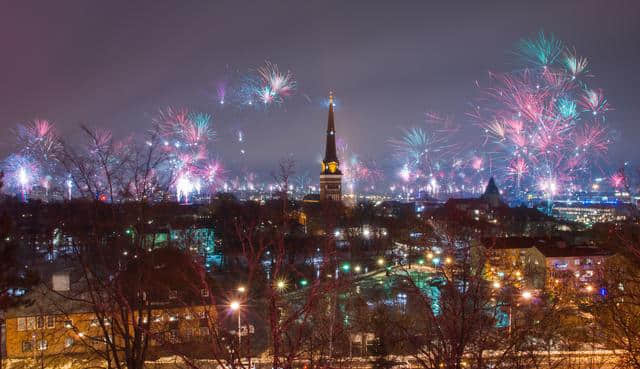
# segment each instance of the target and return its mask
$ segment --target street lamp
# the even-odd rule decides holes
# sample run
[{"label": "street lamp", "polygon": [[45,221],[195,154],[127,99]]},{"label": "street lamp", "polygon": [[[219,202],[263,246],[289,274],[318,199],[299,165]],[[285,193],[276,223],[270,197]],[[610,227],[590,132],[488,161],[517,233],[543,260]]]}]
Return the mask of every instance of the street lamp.
[{"label": "street lamp", "polygon": [[523,291],[521,297],[522,295],[522,298],[526,300],[530,300],[532,297],[532,293],[529,291]]},{"label": "street lamp", "polygon": [[276,289],[279,291],[283,291],[286,287],[287,286],[286,281],[282,280],[278,280],[276,283]]},{"label": "street lamp", "polygon": [[237,311],[238,317],[238,329],[237,333],[238,337],[238,352],[240,352],[241,336],[241,317],[240,306],[241,308],[240,302],[236,301],[232,301],[230,304],[230,309],[233,311]]},{"label": "street lamp", "polygon": [[237,289],[238,292],[240,293],[244,293],[246,292],[246,288],[244,286],[240,285]]},{"label": "street lamp", "polygon": [[383,266],[385,262],[383,258],[378,258],[377,263],[379,266]]}]

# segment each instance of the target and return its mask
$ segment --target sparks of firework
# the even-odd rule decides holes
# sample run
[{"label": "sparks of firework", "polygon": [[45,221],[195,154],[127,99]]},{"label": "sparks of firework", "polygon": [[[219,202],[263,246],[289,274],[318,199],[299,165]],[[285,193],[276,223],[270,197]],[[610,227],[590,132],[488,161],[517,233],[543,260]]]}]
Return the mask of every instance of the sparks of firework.
[{"label": "sparks of firework", "polygon": [[612,187],[616,189],[619,189],[625,186],[626,182],[626,177],[623,171],[617,171],[617,172],[611,175],[609,179],[609,181]]},{"label": "sparks of firework", "polygon": [[542,179],[539,183],[539,189],[549,196],[549,197],[554,196],[558,193],[559,188],[557,183],[555,179],[553,178],[544,178],[546,179]]},{"label": "sparks of firework", "polygon": [[526,60],[536,65],[545,67],[550,65],[557,61],[558,57],[562,54],[564,47],[561,41],[557,39],[552,35],[547,35],[542,32],[541,31],[536,39],[527,39],[521,40],[519,45],[520,53],[524,56]]},{"label": "sparks of firework", "polygon": [[580,102],[583,107],[594,115],[605,112],[609,109],[608,103],[601,89],[591,90],[593,89],[587,89],[584,94]]},{"label": "sparks of firework", "polygon": [[36,119],[26,124],[18,126],[16,134],[19,151],[21,154],[29,157],[52,170],[52,167],[61,151],[61,144],[53,124],[49,121],[40,119]]},{"label": "sparks of firework", "polygon": [[[610,133],[605,123],[605,112],[610,108],[602,90],[588,87],[584,80],[577,81],[577,77],[584,76],[588,64],[586,60],[567,50],[559,40],[541,33],[536,40],[525,40],[520,43],[520,54],[537,67],[528,67],[504,74],[492,73],[490,86],[485,90],[487,97],[472,116],[478,120],[486,136],[485,145],[491,146],[498,173],[511,179],[517,189],[521,184],[529,188],[545,188],[547,193],[569,188],[571,183],[579,183],[580,179],[587,180],[592,169],[601,167],[599,162],[610,144]],[[548,179],[552,177],[555,190],[549,191],[552,187]]]},{"label": "sparks of firework", "polygon": [[574,79],[578,76],[586,72],[587,72],[588,60],[584,58],[577,56],[575,52],[567,52],[565,57],[563,61],[566,68],[570,73],[572,75],[572,79]]},{"label": "sparks of firework", "polygon": [[13,189],[25,199],[30,191],[32,186],[39,182],[39,177],[40,169],[37,163],[25,156],[17,154],[11,154],[3,163],[3,170],[8,180],[7,183],[7,187]]},{"label": "sparks of firework", "polygon": [[291,95],[295,89],[296,83],[291,72],[281,73],[279,70],[277,65],[267,61],[264,66],[258,68],[258,74],[263,78],[264,87],[267,87],[271,94],[283,97]]},{"label": "sparks of firework", "polygon": [[227,88],[227,84],[224,82],[219,82],[216,89],[218,101],[220,105],[224,105],[225,101],[226,94]]},{"label": "sparks of firework", "polygon": [[411,178],[411,172],[408,165],[406,163],[402,168],[399,173],[399,175],[403,181],[408,182]]}]

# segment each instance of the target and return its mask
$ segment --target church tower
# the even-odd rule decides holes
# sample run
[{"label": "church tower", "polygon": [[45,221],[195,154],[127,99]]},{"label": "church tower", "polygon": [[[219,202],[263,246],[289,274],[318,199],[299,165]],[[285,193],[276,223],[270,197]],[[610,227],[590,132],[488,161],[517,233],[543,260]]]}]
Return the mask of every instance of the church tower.
[{"label": "church tower", "polygon": [[333,96],[330,91],[329,102],[329,107],[328,122],[326,136],[326,149],[324,158],[322,162],[322,170],[320,176],[320,200],[323,201],[329,200],[334,201],[341,201],[342,197],[341,188],[342,190],[342,174],[339,167],[339,161],[337,155],[335,136],[335,129],[333,103]]}]

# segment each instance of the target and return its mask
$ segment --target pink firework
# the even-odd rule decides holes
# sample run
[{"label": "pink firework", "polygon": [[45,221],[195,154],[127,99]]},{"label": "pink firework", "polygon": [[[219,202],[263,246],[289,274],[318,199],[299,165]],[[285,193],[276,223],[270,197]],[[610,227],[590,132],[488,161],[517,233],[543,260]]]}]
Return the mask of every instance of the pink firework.
[{"label": "pink firework", "polygon": [[551,189],[549,178],[553,179],[556,191],[573,183],[581,176],[586,180],[592,168],[600,168],[599,160],[606,153],[610,143],[608,130],[605,124],[604,113],[610,109],[602,90],[589,88],[581,77],[585,77],[587,61],[570,52],[554,37],[540,34],[538,40],[525,40],[519,44],[525,48],[520,54],[527,55],[532,64],[511,73],[491,74],[491,86],[486,91],[485,97],[470,116],[478,120],[487,137],[485,144],[492,145],[495,153],[496,165],[506,176],[522,180],[529,188],[535,188],[542,178],[546,178],[547,190]]},{"label": "pink firework", "polygon": [[603,155],[607,152],[609,144],[608,131],[604,126],[599,123],[595,123],[588,125],[586,125],[576,130],[574,142],[576,150],[584,152],[588,152],[594,154]]},{"label": "pink firework", "polygon": [[612,187],[616,189],[619,189],[624,187],[626,183],[626,178],[625,174],[621,171],[618,171],[610,176],[609,181]]},{"label": "pink firework", "polygon": [[514,178],[521,178],[528,170],[528,165],[525,159],[518,157],[510,162],[509,164],[507,173]]},{"label": "pink firework", "polygon": [[262,79],[264,84],[265,90],[269,90],[270,95],[283,97],[291,95],[295,89],[296,85],[295,81],[291,72],[281,73],[277,65],[267,61],[265,66],[258,68],[258,73]]},{"label": "pink firework", "polygon": [[582,97],[580,103],[586,110],[591,112],[594,115],[602,113],[609,110],[609,105],[603,93],[602,89],[586,89]]}]

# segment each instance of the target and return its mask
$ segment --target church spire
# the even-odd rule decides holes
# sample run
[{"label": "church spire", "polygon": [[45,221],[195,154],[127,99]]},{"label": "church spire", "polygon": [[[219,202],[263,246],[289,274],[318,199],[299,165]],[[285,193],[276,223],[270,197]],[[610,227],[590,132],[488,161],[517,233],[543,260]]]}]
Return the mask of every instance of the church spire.
[{"label": "church spire", "polygon": [[329,109],[327,126],[325,155],[322,164],[322,170],[320,176],[320,200],[324,201],[328,200],[333,201],[341,201],[342,195],[342,174],[339,167],[339,161],[337,155],[335,135],[334,110],[333,94],[331,91],[329,97]]},{"label": "church spire", "polygon": [[326,147],[325,156],[323,161],[325,165],[323,172],[327,171],[330,163],[335,163],[336,170],[339,172],[338,168],[339,164],[336,147],[335,136],[334,109],[333,98],[333,94],[334,93],[330,92],[329,97],[329,108],[327,129],[326,136]]}]

